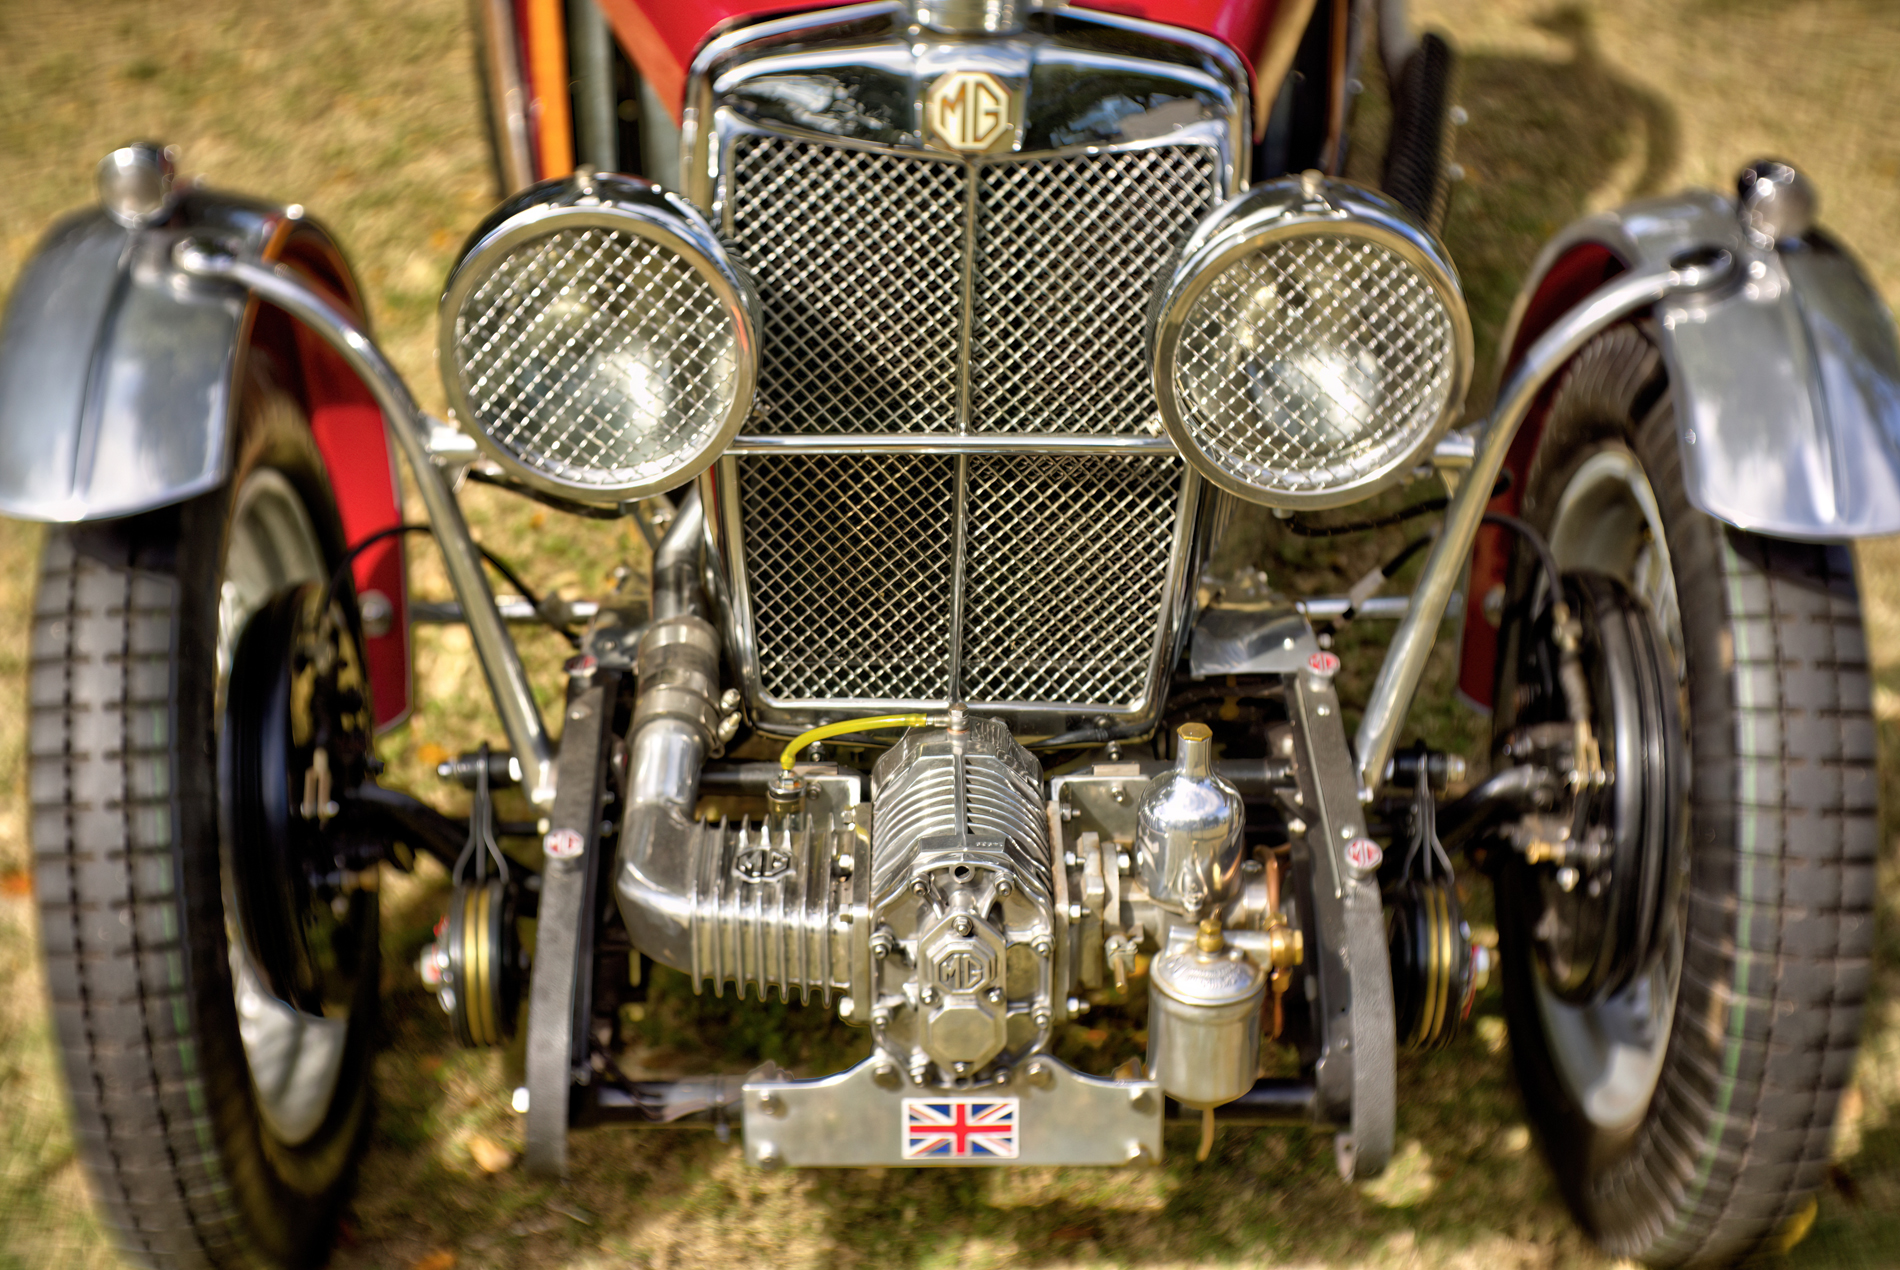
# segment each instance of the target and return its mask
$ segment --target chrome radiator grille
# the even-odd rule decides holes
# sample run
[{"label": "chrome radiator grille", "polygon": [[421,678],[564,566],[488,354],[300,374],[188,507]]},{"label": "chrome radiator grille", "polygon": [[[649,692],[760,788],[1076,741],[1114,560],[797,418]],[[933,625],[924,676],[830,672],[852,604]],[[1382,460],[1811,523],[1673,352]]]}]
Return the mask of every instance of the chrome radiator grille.
[{"label": "chrome radiator grille", "polygon": [[956,458],[945,456],[818,456],[740,459],[740,504],[746,528],[746,557],[762,683],[767,694],[778,700],[941,700],[948,690],[952,585]]},{"label": "chrome radiator grille", "polygon": [[[758,131],[731,138],[721,188],[726,233],[757,279],[764,315],[758,403],[745,431],[761,437],[885,434],[917,437],[919,452],[754,454],[727,460],[724,479],[738,573],[738,638],[761,706],[807,714],[868,705],[931,705],[955,696],[976,705],[1138,714],[1152,708],[1195,512],[1198,484],[1172,453],[1013,454],[1053,435],[1149,439],[1157,417],[1144,345],[1147,302],[1167,256],[1223,193],[1220,155],[1209,145],[1162,145],[1053,157],[966,162],[923,151],[860,149]],[[1006,446],[977,453],[925,452],[931,440],[962,435]]]},{"label": "chrome radiator grille", "polygon": [[[1137,433],[1157,413],[1145,359],[1144,317],[1156,276],[1174,246],[1211,206],[1219,190],[1216,158],[1206,147],[1175,146],[973,166],[935,157],[843,149],[772,135],[747,135],[734,143],[729,208],[732,239],[753,269],[765,308],[764,357],[752,430],[760,433],[971,432]],[[960,403],[962,369],[969,366],[968,403]]]},{"label": "chrome radiator grille", "polygon": [[1127,703],[1141,699],[1146,687],[1175,534],[1181,463],[1172,457],[979,456],[968,460],[968,562],[964,593],[961,695],[971,702]]},{"label": "chrome radiator grille", "polygon": [[1145,315],[1156,278],[1175,246],[1211,207],[1217,191],[1212,153],[1202,148],[1167,147],[1045,161],[989,165],[982,169],[972,334],[971,431],[1134,433],[1145,429],[1157,411],[1146,359]]},{"label": "chrome radiator grille", "polygon": [[[942,702],[952,694],[953,665],[961,663],[959,696],[973,704],[1125,705],[1142,699],[1152,667],[1176,534],[1183,468],[1179,460],[1165,456],[903,455],[815,455],[744,458],[736,462],[761,687],[774,702]],[[966,463],[966,544],[958,622],[955,545],[958,463]]]},{"label": "chrome radiator grille", "polygon": [[764,304],[761,379],[750,430],[769,433],[957,431],[958,405],[958,312],[961,303],[966,202],[960,165],[821,146],[775,137],[746,138],[736,149],[732,210],[732,235],[754,273]]}]

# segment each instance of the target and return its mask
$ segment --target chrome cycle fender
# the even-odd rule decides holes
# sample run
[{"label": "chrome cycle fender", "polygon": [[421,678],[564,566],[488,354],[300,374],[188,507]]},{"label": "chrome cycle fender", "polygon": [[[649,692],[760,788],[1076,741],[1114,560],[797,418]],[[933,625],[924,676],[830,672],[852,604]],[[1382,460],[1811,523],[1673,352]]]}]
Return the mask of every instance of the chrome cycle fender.
[{"label": "chrome cycle fender", "polygon": [[188,235],[220,241],[245,254],[275,259],[294,240],[341,268],[341,258],[322,230],[292,209],[195,189],[184,192],[159,224],[125,223],[98,209],[75,214],[54,227],[17,279],[0,334],[0,514],[41,521],[72,522],[130,515],[179,502],[218,486],[229,470],[228,431],[255,306],[243,292],[180,285],[170,259],[175,242]]},{"label": "chrome cycle fender", "polygon": [[1563,264],[1593,249],[1631,271],[1653,270],[1694,251],[1725,250],[1737,263],[1732,285],[1657,304],[1653,332],[1669,376],[1679,422],[1678,435],[1687,491],[1697,509],[1745,530],[1788,539],[1841,540],[1900,532],[1900,353],[1893,317],[1852,256],[1831,236],[1795,223],[1785,235],[1748,231],[1732,199],[1706,190],[1636,202],[1573,222],[1546,246],[1515,302],[1499,347],[1521,351],[1540,323],[1565,307]]},{"label": "chrome cycle fender", "polygon": [[[169,151],[137,144],[111,154],[101,166],[102,208],[72,214],[53,228],[18,277],[0,331],[0,516],[68,523],[130,516],[179,503],[218,487],[230,474],[233,419],[252,350],[267,349],[285,386],[301,399],[349,536],[358,540],[399,521],[401,494],[394,462],[369,393],[311,333],[282,320],[239,289],[198,285],[178,273],[171,260],[176,244],[188,239],[211,242],[248,258],[282,262],[352,315],[363,311],[357,285],[334,239],[294,205],[288,207],[197,188],[172,189]],[[404,551],[396,542],[377,546],[355,561],[379,729],[407,716],[411,692]],[[130,208],[114,200],[129,193],[140,205]]]}]

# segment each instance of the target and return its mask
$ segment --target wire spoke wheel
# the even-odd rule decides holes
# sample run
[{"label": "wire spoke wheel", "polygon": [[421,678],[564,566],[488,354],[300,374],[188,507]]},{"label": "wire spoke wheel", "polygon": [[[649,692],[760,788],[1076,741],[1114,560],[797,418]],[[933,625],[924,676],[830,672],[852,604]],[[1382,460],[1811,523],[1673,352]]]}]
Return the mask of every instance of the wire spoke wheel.
[{"label": "wire spoke wheel", "polygon": [[238,492],[219,590],[221,876],[237,1021],[259,1111],[274,1138],[295,1146],[318,1130],[331,1104],[342,1068],[366,949],[377,938],[372,874],[345,866],[323,826],[334,817],[335,795],[350,777],[360,778],[370,739],[362,670],[339,603],[324,609],[327,571],[320,542],[295,490],[279,472],[266,468],[253,473]]}]

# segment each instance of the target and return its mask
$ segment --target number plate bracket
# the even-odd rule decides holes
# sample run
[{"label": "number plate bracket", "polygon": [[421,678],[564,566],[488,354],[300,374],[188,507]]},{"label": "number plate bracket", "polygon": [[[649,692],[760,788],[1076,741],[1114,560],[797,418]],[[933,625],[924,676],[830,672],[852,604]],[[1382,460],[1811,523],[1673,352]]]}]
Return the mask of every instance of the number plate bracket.
[{"label": "number plate bracket", "polygon": [[[1007,1086],[941,1091],[912,1086],[889,1060],[875,1056],[843,1072],[813,1080],[747,1080],[742,1095],[747,1161],[763,1167],[963,1166],[996,1164],[1113,1166],[1156,1163],[1161,1155],[1164,1099],[1155,1081],[1102,1079],[1085,1075],[1048,1056],[1035,1057],[1016,1070]],[[1015,1100],[1016,1156],[1008,1161],[984,1156],[906,1158],[906,1102],[927,1099],[939,1091],[950,1104],[975,1099]]]}]

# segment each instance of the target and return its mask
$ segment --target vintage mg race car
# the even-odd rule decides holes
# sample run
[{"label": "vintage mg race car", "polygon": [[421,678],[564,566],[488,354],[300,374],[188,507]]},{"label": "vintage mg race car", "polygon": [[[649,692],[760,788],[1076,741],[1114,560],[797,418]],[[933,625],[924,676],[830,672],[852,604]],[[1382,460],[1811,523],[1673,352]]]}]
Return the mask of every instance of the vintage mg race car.
[{"label": "vintage mg race car", "polygon": [[[796,0],[478,0],[500,204],[467,242],[441,297],[438,357],[453,419],[427,417],[367,332],[360,289],[336,244],[306,213],[176,181],[163,148],[128,146],[99,167],[100,206],[57,224],[17,282],[0,345],[0,513],[50,522],[31,637],[31,821],[46,961],[79,1142],[107,1220],[131,1257],[164,1267],[320,1261],[363,1138],[378,983],[378,871],[433,854],[453,875],[446,917],[418,967],[469,1046],[523,1045],[527,1166],[560,1175],[571,1130],[597,1123],[732,1125],[757,1167],[1152,1164],[1168,1123],[1298,1126],[1331,1134],[1343,1179],[1376,1176],[1392,1154],[1400,1056],[1448,1042],[1495,971],[1527,1109],[1575,1216],[1605,1249],[1659,1266],[1733,1262],[1811,1217],[1867,989],[1876,833],[1871,689],[1848,541],[1900,530],[1900,361],[1891,318],[1788,164],[1751,164],[1732,195],[1693,191],[1582,219],[1549,243],[1512,310],[1490,414],[1467,422],[1472,326],[1444,244],[1452,52],[1391,2],[888,0],[800,12]],[[409,710],[405,533],[433,534],[467,628],[493,694],[499,743],[441,765],[473,793],[467,824],[380,784],[374,736]],[[868,1058],[842,1072],[631,1080],[620,1069],[620,1021],[662,965],[709,993],[771,994],[867,1030]],[[577,515],[635,518],[652,568],[591,601],[497,598],[456,499],[475,480]],[[1399,741],[1445,621],[1462,621],[1462,692],[1493,713],[1488,755]],[[1409,524],[1419,536],[1340,594],[1288,593],[1276,544]],[[1358,73],[1376,56],[1395,105],[1380,189],[1341,178]],[[558,729],[544,721],[509,624],[532,620],[571,638]],[[1127,1009],[1147,1030],[1111,1070],[1083,1071],[1058,1043],[1069,1019]],[[1341,702],[1335,672],[1384,645],[1375,680]],[[402,523],[395,455],[410,469],[428,524]],[[1222,535],[1251,506],[1259,549],[1235,563]],[[1496,939],[1463,912],[1495,893]],[[1378,591],[1422,551],[1408,596]]]}]

